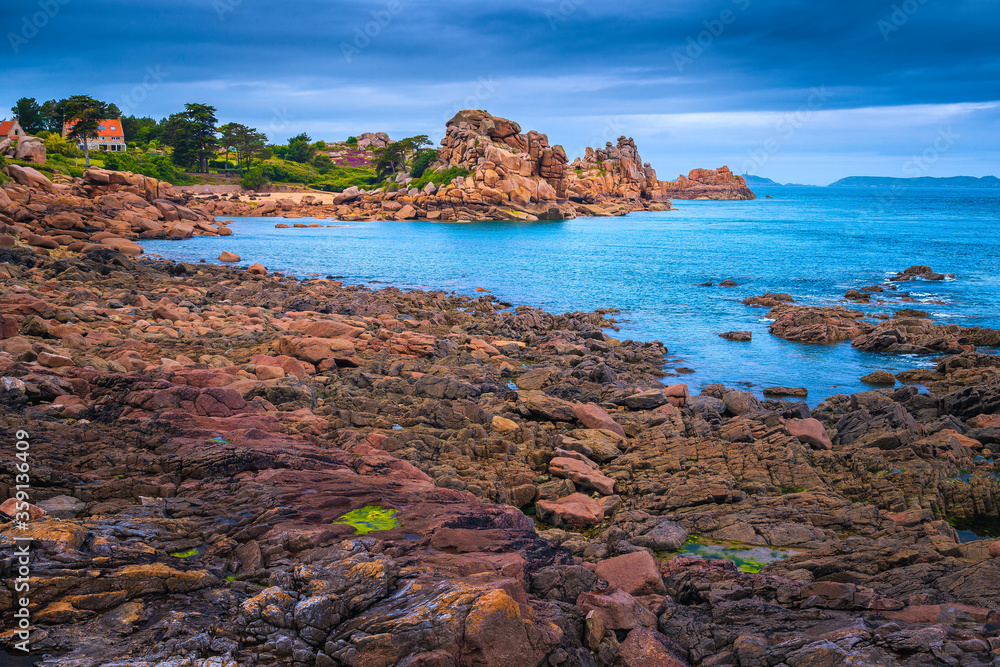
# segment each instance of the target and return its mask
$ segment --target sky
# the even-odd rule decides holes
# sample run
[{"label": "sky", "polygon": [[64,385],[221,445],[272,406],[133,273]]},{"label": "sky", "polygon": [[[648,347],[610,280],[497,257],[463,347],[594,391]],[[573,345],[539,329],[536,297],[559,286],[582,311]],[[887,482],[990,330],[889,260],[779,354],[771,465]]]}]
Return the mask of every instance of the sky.
[{"label": "sky", "polygon": [[413,0],[265,2],[258,0],[5,0],[0,43],[0,119],[22,95],[43,100],[85,93],[116,104],[128,114],[160,118],[180,110],[187,101],[213,104],[221,121],[253,125],[280,144],[303,130],[315,139],[338,140],[367,131],[387,131],[394,139],[423,133],[440,140],[446,120],[463,108],[481,108],[547,134],[551,143],[563,145],[571,159],[622,135],[634,138],[643,157],[667,181],[694,168],[723,166],[785,182],[825,184],[850,175],[896,176],[1000,175],[1000,0],[673,0],[661,3],[626,0]]}]

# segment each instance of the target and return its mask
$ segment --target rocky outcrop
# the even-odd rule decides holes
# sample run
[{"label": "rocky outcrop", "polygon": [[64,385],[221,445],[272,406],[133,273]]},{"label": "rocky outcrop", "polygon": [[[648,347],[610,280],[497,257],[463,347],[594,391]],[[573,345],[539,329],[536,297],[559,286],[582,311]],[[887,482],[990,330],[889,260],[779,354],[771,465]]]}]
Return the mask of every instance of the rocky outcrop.
[{"label": "rocky outcrop", "polygon": [[143,249],[133,240],[156,238],[182,239],[197,235],[222,236],[231,234],[230,230],[201,206],[187,206],[187,200],[177,194],[170,184],[142,175],[91,168],[71,184],[54,184],[42,173],[32,168],[11,164],[5,169],[15,183],[6,185],[0,198],[0,235],[19,240],[38,251],[54,251],[87,252],[102,248],[109,248],[133,256],[141,254]]},{"label": "rocky outcrop", "polygon": [[612,196],[632,200],[666,200],[660,191],[656,173],[649,163],[643,163],[633,138],[619,137],[616,146],[609,141],[604,148],[595,149],[588,147],[583,158],[578,158],[570,165],[569,178],[569,187],[572,197],[580,201],[599,201],[601,197]]},{"label": "rocky outcrop", "polygon": [[902,317],[880,322],[873,330],[852,340],[853,346],[867,351],[894,354],[960,354],[967,351],[972,353],[979,346],[994,347],[1000,346],[1000,330],[985,328],[935,324],[931,319],[919,319]]},{"label": "rocky outcrop", "polygon": [[45,165],[47,160],[47,155],[44,143],[39,137],[25,136],[20,138],[16,143],[10,139],[6,139],[0,142],[0,157],[6,157],[29,162],[41,165]]},{"label": "rocky outcrop", "polygon": [[439,186],[431,183],[420,189],[409,187],[413,179],[403,173],[385,190],[365,191],[353,188],[324,203],[311,196],[296,202],[264,202],[257,206],[243,200],[209,195],[202,198],[208,209],[221,216],[270,215],[324,217],[351,221],[380,219],[413,220],[562,220],[582,216],[622,216],[636,210],[669,210],[670,202],[649,190],[647,171],[655,184],[655,172],[640,163],[638,153],[630,139],[626,158],[617,153],[605,163],[592,165],[595,173],[612,169],[614,178],[589,180],[590,164],[585,171],[568,169],[566,153],[561,145],[550,145],[546,135],[535,131],[523,133],[518,123],[478,110],[464,110],[448,121],[436,162],[430,166],[430,171],[459,168],[471,173]]},{"label": "rocky outcrop", "polygon": [[695,169],[690,172],[687,177],[680,175],[676,181],[659,183],[659,196],[666,198],[688,200],[753,200],[757,198],[747,186],[743,177],[732,173],[728,167],[724,166],[716,170],[702,169]]},{"label": "rocky outcrop", "polygon": [[767,316],[775,320],[769,327],[770,332],[780,338],[805,343],[834,343],[857,338],[874,330],[874,326],[864,321],[864,313],[840,307],[803,307],[787,305],[774,306]]},{"label": "rocky outcrop", "polygon": [[739,200],[755,199],[755,195],[747,187],[742,177],[733,175],[726,166],[716,170],[695,169],[686,179],[683,175],[675,182],[658,181],[656,172],[649,163],[642,161],[634,140],[623,136],[619,138],[616,146],[609,142],[601,149],[587,148],[585,157],[576,159],[569,167],[569,190],[572,198],[581,201],[598,200],[603,196],[613,196],[631,200],[647,200],[662,202],[672,199],[694,199]]},{"label": "rocky outcrop", "polygon": [[460,112],[447,123],[445,136],[439,149],[439,163],[431,167],[460,166],[474,172],[475,186],[483,198],[499,204],[505,201],[522,204],[553,202],[566,197],[566,172],[567,156],[562,146],[550,146],[546,135],[533,131],[523,134],[519,125],[512,121],[494,116],[484,111],[467,110]]}]

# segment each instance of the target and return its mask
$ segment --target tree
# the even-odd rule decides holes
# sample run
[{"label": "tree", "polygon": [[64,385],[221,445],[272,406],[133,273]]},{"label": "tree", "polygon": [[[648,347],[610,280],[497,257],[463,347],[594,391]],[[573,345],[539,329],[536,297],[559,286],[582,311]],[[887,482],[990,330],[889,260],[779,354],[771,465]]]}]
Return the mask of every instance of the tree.
[{"label": "tree", "polygon": [[149,134],[151,129],[157,127],[157,121],[149,117],[139,118],[133,115],[121,118],[125,142],[147,143],[150,139]]},{"label": "tree", "polygon": [[238,123],[229,123],[219,128],[221,136],[219,145],[226,150],[226,159],[228,164],[229,152],[236,152],[237,166],[241,174],[250,168],[254,160],[264,153],[267,138],[265,134],[259,132],[255,129]]},{"label": "tree", "polygon": [[306,163],[310,162],[317,152],[317,148],[311,144],[311,139],[306,133],[303,133],[291,138],[285,156],[286,159],[300,163]]},{"label": "tree", "polygon": [[61,134],[66,119],[65,114],[65,110],[66,100],[49,100],[42,104],[40,112],[45,125],[45,129],[51,132],[56,132]]},{"label": "tree", "polygon": [[86,161],[86,166],[90,167],[89,156],[89,140],[98,138],[98,129],[101,121],[109,117],[109,105],[86,95],[77,95],[69,98],[65,101],[64,108],[65,117],[73,124],[68,134],[68,138],[79,140],[83,144]]},{"label": "tree", "polygon": [[176,164],[183,167],[194,167],[201,173],[208,173],[208,161],[215,153],[218,146],[216,135],[216,108],[205,104],[186,104],[184,112],[171,115],[164,126],[163,140],[173,148],[173,159]]},{"label": "tree", "polygon": [[380,180],[407,170],[407,165],[409,161],[419,155],[424,147],[431,144],[428,135],[418,135],[392,143],[382,149],[376,149],[376,172]]},{"label": "tree", "polygon": [[24,97],[19,99],[11,109],[13,115],[19,122],[21,126],[27,134],[34,135],[41,131],[47,129],[45,120],[42,114],[42,108],[34,98],[28,98]]},{"label": "tree", "polygon": [[385,147],[374,150],[376,156],[375,165],[376,174],[379,180],[385,180],[405,169],[405,155],[403,147],[400,142],[394,142]]},{"label": "tree", "polygon": [[434,149],[420,149],[417,153],[414,159],[410,175],[415,178],[422,177],[431,164],[437,160],[438,156],[438,151]]},{"label": "tree", "polygon": [[226,153],[225,163],[227,171],[229,167],[229,155],[236,150],[237,134],[240,124],[236,123],[228,123],[219,128],[220,137],[219,142],[220,147],[224,149]]}]

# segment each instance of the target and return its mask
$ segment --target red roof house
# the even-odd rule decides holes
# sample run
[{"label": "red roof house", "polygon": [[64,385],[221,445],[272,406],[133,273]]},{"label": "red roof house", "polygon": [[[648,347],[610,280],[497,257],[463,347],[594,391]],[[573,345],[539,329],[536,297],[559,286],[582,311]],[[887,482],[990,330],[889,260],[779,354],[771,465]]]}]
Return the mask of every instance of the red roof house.
[{"label": "red roof house", "polygon": [[[98,150],[112,152],[125,152],[126,146],[121,119],[105,119],[98,122],[97,139],[88,139],[89,150]],[[77,121],[75,119],[64,124],[63,137],[67,137]],[[78,140],[78,146],[82,151],[83,147],[82,140]]]},{"label": "red roof house", "polygon": [[10,138],[20,138],[26,136],[26,134],[20,125],[17,119],[0,122],[0,141]]}]

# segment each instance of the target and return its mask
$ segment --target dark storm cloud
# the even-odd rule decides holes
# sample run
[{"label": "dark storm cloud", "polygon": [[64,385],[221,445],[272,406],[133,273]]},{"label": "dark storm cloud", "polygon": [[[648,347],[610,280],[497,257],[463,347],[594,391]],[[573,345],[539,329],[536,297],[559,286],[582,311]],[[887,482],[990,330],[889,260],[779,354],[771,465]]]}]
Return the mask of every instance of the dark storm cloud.
[{"label": "dark storm cloud", "polygon": [[[722,112],[752,114],[795,112],[818,86],[830,91],[822,113],[862,108],[981,103],[999,98],[1000,58],[994,30],[1000,23],[1000,3],[990,0],[841,1],[837,3],[749,0],[680,1],[667,3],[597,0],[440,2],[397,0],[358,2],[315,0],[281,4],[259,0],[190,0],[132,3],[115,0],[14,0],[4,12],[0,90],[4,110],[20,95],[49,98],[86,91],[126,105],[137,114],[163,116],[196,99],[217,105],[221,117],[254,123],[279,140],[300,130],[331,137],[359,128],[438,133],[446,116],[466,104],[482,107],[554,134],[567,145],[587,142],[605,133],[610,118]],[[671,148],[656,145],[656,123],[623,122],[628,131],[648,137],[647,157],[663,159]],[[747,137],[722,155],[709,151],[704,159],[738,159],[758,137]],[[980,122],[995,135],[996,115],[987,107]],[[918,139],[899,133],[890,152]]]}]

